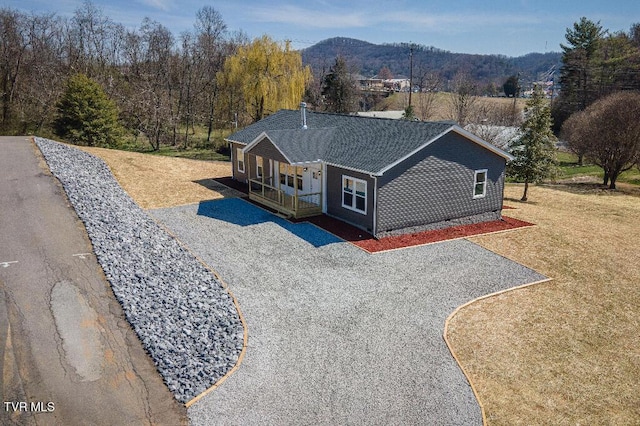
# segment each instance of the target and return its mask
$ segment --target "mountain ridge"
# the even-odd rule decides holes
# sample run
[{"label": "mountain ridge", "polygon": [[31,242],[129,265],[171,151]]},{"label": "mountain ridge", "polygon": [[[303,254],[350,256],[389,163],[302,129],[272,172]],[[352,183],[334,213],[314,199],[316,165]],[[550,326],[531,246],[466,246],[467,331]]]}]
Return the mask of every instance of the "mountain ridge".
[{"label": "mountain ridge", "polygon": [[354,71],[366,77],[374,77],[383,67],[387,67],[394,76],[408,77],[410,65],[409,52],[413,46],[413,69],[414,77],[423,73],[438,73],[444,81],[452,80],[458,73],[467,73],[477,83],[502,85],[509,76],[520,74],[522,83],[528,83],[545,78],[550,71],[559,69],[562,63],[562,52],[539,53],[535,52],[516,57],[510,57],[505,55],[456,53],[430,46],[408,43],[375,44],[362,40],[345,37],[333,37],[319,42],[301,51],[303,63],[310,66],[318,76],[327,71],[335,62],[335,58],[339,55],[343,56]]}]

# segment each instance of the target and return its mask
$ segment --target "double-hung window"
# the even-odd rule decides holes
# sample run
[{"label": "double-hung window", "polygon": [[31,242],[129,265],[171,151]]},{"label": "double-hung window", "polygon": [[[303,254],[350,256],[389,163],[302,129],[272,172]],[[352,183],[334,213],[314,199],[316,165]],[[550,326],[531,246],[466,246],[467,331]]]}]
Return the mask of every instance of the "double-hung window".
[{"label": "double-hung window", "polygon": [[244,158],[244,154],[242,150],[242,148],[236,148],[237,168],[239,172],[244,173],[245,171]]},{"label": "double-hung window", "polygon": [[476,170],[474,176],[474,181],[473,198],[480,198],[485,197],[486,193],[487,175],[487,168],[482,170]]},{"label": "double-hung window", "polygon": [[342,207],[359,212],[360,213],[366,214],[367,196],[367,182],[359,179],[347,176],[342,176]]},{"label": "double-hung window", "polygon": [[257,179],[261,179],[263,175],[263,158],[258,156],[256,156],[256,175]]}]

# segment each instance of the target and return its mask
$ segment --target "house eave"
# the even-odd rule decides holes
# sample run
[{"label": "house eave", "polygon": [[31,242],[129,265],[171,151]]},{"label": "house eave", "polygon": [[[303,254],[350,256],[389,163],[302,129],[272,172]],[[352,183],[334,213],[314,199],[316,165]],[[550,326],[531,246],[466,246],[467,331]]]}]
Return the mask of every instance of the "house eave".
[{"label": "house eave", "polygon": [[343,169],[372,176],[380,176],[383,174],[379,172],[373,172],[368,170],[360,169],[343,165],[338,163],[324,162],[327,165]]},{"label": "house eave", "polygon": [[457,125],[455,125],[448,131],[454,131],[462,136],[467,138],[497,155],[501,156],[507,161],[511,161],[515,158],[511,154],[480,138],[476,135],[472,133]]},{"label": "house eave", "polygon": [[243,153],[246,153],[253,148],[253,147],[266,138],[278,151],[289,164],[293,164],[291,160],[288,157],[269,136],[264,130],[251,142],[242,149]]},{"label": "house eave", "polygon": [[236,144],[243,145],[247,145],[247,143],[227,138],[225,138],[224,141],[231,144],[231,143]]},{"label": "house eave", "polygon": [[444,131],[432,138],[406,155],[381,169],[376,175],[381,176],[389,170],[411,157],[431,144],[447,134],[453,131],[479,145],[491,152],[499,156],[503,157],[506,161],[510,161],[514,159],[512,155],[501,149],[483,140],[472,133],[465,130],[457,125],[453,125]]}]

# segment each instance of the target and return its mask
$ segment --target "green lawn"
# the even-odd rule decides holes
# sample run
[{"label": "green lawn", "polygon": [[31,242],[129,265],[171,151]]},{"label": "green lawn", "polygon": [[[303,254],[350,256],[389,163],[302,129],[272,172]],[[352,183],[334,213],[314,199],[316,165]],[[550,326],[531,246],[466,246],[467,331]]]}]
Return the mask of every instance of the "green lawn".
[{"label": "green lawn", "polygon": [[[569,152],[559,151],[557,153],[557,158],[560,170],[559,179],[566,179],[581,176],[592,176],[600,178],[603,178],[603,170],[598,166],[585,161],[583,166],[578,165],[578,157],[574,154]],[[618,182],[623,182],[638,185],[640,185],[640,172],[637,167],[632,168],[632,169],[622,173],[618,178]]]},{"label": "green lawn", "polygon": [[168,146],[161,146],[159,150],[155,151],[151,150],[147,150],[137,151],[155,155],[164,156],[184,158],[197,160],[218,161],[230,161],[230,155],[216,151],[214,148],[198,147],[185,149]]},{"label": "green lawn", "polygon": [[184,134],[182,133],[175,146],[169,145],[161,145],[158,150],[153,150],[147,140],[147,139],[141,136],[136,139],[130,136],[123,138],[121,145],[117,147],[124,150],[162,156],[184,158],[197,160],[216,161],[230,161],[228,145],[223,139],[231,133],[229,130],[214,130],[211,141],[206,142],[206,129],[197,127],[195,133],[189,135],[189,142],[186,148],[184,146]]}]

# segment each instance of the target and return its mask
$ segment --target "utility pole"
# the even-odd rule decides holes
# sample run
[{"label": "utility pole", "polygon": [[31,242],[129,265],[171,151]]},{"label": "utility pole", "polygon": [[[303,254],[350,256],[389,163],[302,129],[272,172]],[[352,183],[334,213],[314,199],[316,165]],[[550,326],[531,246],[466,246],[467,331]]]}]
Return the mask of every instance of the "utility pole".
[{"label": "utility pole", "polygon": [[412,94],[412,90],[413,84],[412,86],[413,66],[413,44],[410,44],[410,71],[409,98],[409,111],[411,108],[411,104],[412,106],[411,100]]}]

